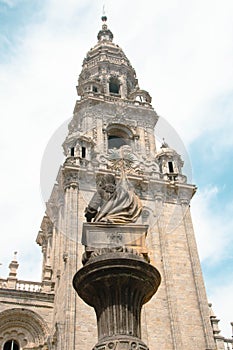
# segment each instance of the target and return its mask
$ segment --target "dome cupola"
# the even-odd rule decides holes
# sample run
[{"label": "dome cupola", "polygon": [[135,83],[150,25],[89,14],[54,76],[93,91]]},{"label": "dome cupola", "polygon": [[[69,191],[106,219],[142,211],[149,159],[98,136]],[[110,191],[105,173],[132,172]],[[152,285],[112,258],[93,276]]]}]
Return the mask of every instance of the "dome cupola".
[{"label": "dome cupola", "polygon": [[98,41],[96,45],[89,50],[83,62],[81,73],[78,80],[77,92],[81,99],[91,96],[100,97],[105,98],[109,96],[113,98],[135,101],[149,105],[151,102],[151,97],[146,91],[139,89],[138,82],[135,71],[122,49],[117,45],[113,43],[113,34],[106,24],[107,18],[104,14],[101,19],[103,23],[102,28],[97,35]]}]

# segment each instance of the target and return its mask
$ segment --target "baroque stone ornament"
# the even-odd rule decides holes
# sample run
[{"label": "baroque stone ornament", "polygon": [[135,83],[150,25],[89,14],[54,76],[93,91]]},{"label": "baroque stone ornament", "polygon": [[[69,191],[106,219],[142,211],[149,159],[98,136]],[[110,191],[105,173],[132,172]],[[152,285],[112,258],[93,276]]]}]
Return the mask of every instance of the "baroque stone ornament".
[{"label": "baroque stone ornament", "polygon": [[123,146],[119,149],[110,149],[109,152],[108,156],[109,164],[109,168],[114,170],[117,171],[122,171],[122,168],[123,169],[125,173],[129,173],[131,174],[136,173],[140,173],[139,162],[139,161],[134,153],[132,152],[131,147],[127,146]]},{"label": "baroque stone ornament", "polygon": [[78,171],[71,169],[65,169],[65,171],[63,173],[63,182],[64,190],[68,189],[69,188],[78,188],[79,182],[79,175]]}]

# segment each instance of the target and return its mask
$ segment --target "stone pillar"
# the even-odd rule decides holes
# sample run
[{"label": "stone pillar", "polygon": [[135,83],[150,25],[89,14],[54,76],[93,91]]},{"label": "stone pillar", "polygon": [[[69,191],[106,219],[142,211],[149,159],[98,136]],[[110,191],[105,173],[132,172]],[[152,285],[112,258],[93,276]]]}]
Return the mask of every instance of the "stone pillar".
[{"label": "stone pillar", "polygon": [[[137,247],[133,250],[129,248],[129,243],[127,237],[127,247],[109,247],[112,243],[112,237],[119,235],[119,226],[115,225],[116,230],[115,235],[108,235],[108,225],[103,225],[106,236],[111,237],[109,242],[106,242],[106,247],[95,249],[83,268],[76,273],[73,280],[73,285],[79,296],[89,305],[95,309],[97,319],[98,335],[98,341],[93,350],[128,350],[135,349],[148,350],[147,346],[141,339],[141,311],[142,305],[149,301],[156,292],[161,281],[160,275],[157,269],[148,263],[144,256],[137,252]],[[96,238],[96,234],[94,224],[90,233]],[[134,236],[129,226],[129,234]],[[113,230],[113,224],[110,229]],[[124,236],[128,234],[122,233]]]}]

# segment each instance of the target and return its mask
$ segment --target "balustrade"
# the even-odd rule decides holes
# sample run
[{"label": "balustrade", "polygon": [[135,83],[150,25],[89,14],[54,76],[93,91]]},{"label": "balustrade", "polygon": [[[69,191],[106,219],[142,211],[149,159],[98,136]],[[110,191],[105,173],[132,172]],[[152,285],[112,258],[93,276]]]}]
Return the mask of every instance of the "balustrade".
[{"label": "balustrade", "polygon": [[[41,292],[42,290],[42,283],[38,282],[28,281],[21,280],[17,280],[15,284],[15,288],[9,287],[9,283],[8,279],[2,279],[1,277],[0,282],[0,289],[13,289],[21,291],[36,292]],[[12,284],[11,285],[12,287]]]}]

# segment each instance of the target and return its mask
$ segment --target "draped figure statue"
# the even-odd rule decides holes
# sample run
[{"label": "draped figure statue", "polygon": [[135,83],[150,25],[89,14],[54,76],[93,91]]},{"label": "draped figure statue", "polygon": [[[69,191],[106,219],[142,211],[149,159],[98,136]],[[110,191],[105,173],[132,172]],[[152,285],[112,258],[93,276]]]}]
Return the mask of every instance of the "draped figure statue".
[{"label": "draped figure statue", "polygon": [[123,171],[122,177],[117,185],[116,182],[115,175],[109,174],[100,175],[97,179],[97,191],[93,196],[85,211],[85,215],[87,219],[87,222],[91,222],[93,218],[93,222],[109,223],[118,224],[124,224],[131,223],[136,221],[140,214],[142,209],[142,205],[140,199],[134,192],[126,178]]}]

